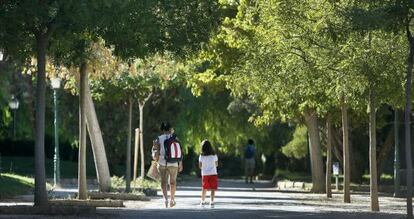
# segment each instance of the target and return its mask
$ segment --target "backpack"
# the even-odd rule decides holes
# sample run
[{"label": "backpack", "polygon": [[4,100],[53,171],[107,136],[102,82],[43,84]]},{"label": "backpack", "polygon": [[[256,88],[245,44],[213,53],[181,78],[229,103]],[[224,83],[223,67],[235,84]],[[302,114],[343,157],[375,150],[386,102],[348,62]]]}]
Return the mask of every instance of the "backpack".
[{"label": "backpack", "polygon": [[248,145],[246,148],[245,153],[245,158],[248,159],[253,158],[255,153],[254,147],[252,145]]},{"label": "backpack", "polygon": [[175,135],[170,136],[172,137],[167,138],[164,142],[165,156],[165,160],[170,163],[177,162],[181,161],[183,156],[182,155],[181,145]]}]

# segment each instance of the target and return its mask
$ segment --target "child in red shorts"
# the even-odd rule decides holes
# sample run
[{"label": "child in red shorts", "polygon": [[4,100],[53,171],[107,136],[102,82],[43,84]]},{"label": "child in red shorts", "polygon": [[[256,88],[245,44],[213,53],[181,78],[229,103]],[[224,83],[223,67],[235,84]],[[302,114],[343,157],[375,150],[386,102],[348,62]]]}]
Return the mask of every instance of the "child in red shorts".
[{"label": "child in red shorts", "polygon": [[209,189],[211,191],[210,198],[210,207],[214,209],[214,202],[215,192],[218,187],[218,178],[217,174],[218,158],[213,149],[210,142],[208,140],[204,140],[201,144],[201,150],[202,152],[199,158],[199,168],[201,169],[202,181],[202,190],[200,206],[203,207],[206,205],[205,199],[206,193]]}]

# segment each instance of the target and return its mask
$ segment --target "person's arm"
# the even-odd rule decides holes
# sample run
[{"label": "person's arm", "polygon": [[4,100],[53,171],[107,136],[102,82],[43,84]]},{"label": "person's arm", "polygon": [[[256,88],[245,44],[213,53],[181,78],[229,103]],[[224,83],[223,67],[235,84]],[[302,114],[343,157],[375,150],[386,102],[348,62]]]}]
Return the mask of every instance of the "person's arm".
[{"label": "person's arm", "polygon": [[218,167],[218,157],[219,156],[215,155],[214,159],[215,163],[215,166]]},{"label": "person's arm", "polygon": [[183,168],[183,161],[181,161],[177,164],[179,165],[178,168],[179,172],[182,172]]},{"label": "person's arm", "polygon": [[158,137],[156,141],[155,139],[153,142],[152,152],[152,156],[153,160],[157,161],[159,160],[160,152],[160,145],[158,139]]},{"label": "person's arm", "polygon": [[198,165],[201,170],[202,168],[202,162],[199,161]]},{"label": "person's arm", "polygon": [[215,166],[218,167],[218,161],[215,161]]}]

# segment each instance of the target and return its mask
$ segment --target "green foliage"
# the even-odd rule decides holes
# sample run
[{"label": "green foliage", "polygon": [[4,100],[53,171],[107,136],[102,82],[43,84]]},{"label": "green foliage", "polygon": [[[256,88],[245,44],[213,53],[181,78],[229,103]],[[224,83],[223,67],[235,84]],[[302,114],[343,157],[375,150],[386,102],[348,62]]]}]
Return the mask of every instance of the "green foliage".
[{"label": "green foliage", "polygon": [[153,189],[155,190],[160,189],[160,183],[156,181],[147,179],[137,178],[136,180],[131,182],[132,187],[142,189]]},{"label": "green foliage", "polygon": [[255,140],[259,152],[267,154],[271,154],[276,148],[285,144],[289,138],[291,130],[287,127],[279,124],[259,127],[255,127],[253,124],[248,122],[249,115],[249,111],[254,110],[254,106],[249,103],[242,100],[235,100],[230,96],[228,92],[217,92],[213,93],[209,91],[204,92],[200,97],[193,97],[189,90],[185,90],[182,94],[182,101],[179,103],[183,106],[177,116],[176,128],[180,133],[180,137],[186,146],[191,146],[198,155],[200,151],[200,144],[203,139],[209,139],[213,144],[219,153],[241,155],[248,139],[251,138]]},{"label": "green foliage", "polygon": [[125,180],[123,176],[119,177],[115,175],[111,177],[111,188],[112,190],[116,190],[120,188],[125,187]]},{"label": "green foliage", "polygon": [[[180,83],[180,72],[181,64],[175,61],[171,54],[166,53],[165,55],[158,54],[142,59],[136,59],[128,63],[121,62],[117,65],[112,66],[102,71],[109,71],[104,75],[97,75],[95,80],[91,80],[91,87],[93,96],[99,100],[103,98],[114,100],[123,100],[125,101],[130,98],[135,101],[142,102],[151,94],[176,86]],[[116,59],[114,56],[112,59]]]},{"label": "green foliage", "polygon": [[308,142],[307,138],[308,138],[307,128],[304,126],[297,126],[293,134],[293,138],[289,143],[282,147],[282,153],[288,157],[293,158],[300,159],[305,157],[308,153]]},{"label": "green foliage", "polygon": [[[303,112],[315,110],[320,118],[332,113],[336,124],[340,122],[337,110],[343,98],[352,110],[351,124],[355,128],[365,128],[369,89],[375,91],[378,108],[389,106],[397,108],[402,106],[405,58],[408,48],[403,30],[405,26],[411,28],[413,2],[396,1],[260,0],[256,1],[198,0],[164,1],[91,1],[83,2],[58,0],[48,1],[17,1],[5,0],[0,6],[0,48],[7,56],[7,61],[0,62],[0,84],[0,138],[4,138],[9,131],[12,120],[7,104],[11,93],[19,93],[23,100],[18,126],[25,137],[31,137],[32,99],[23,97],[34,93],[29,89],[20,89],[17,81],[23,81],[21,87],[33,87],[32,78],[14,77],[16,72],[25,72],[33,68],[30,63],[36,47],[35,36],[41,34],[46,34],[49,40],[48,53],[53,64],[48,66],[49,75],[58,73],[66,80],[65,89],[73,94],[77,92],[76,76],[80,62],[88,61],[90,68],[90,84],[103,132],[112,168],[124,161],[126,130],[119,128],[126,126],[126,102],[129,98],[141,102],[152,94],[145,116],[146,143],[158,134],[158,123],[163,120],[171,120],[188,151],[190,147],[198,154],[200,142],[206,138],[212,141],[219,153],[240,154],[247,138],[255,139],[260,152],[271,154],[284,145],[282,152],[290,157],[301,159],[307,152],[305,128],[299,124],[290,143],[291,129],[279,122],[303,123]],[[76,145],[77,127],[77,99],[65,92],[61,97],[61,139],[71,141]],[[378,126],[382,127],[387,121],[382,117]],[[52,133],[51,121],[46,131]],[[43,33],[50,28],[50,34]],[[51,103],[46,105],[49,112]]]},{"label": "green foliage", "polygon": [[180,56],[192,51],[200,48],[200,43],[208,40],[210,35],[218,25],[220,20],[219,11],[217,1],[213,0],[203,1],[199,0],[163,1],[144,1],[135,0],[131,1],[115,1],[111,8],[107,8],[104,12],[104,24],[108,24],[111,28],[102,28],[100,33],[108,44],[115,46],[115,54],[125,59],[134,58],[143,58],[157,51],[171,51],[180,55]]}]

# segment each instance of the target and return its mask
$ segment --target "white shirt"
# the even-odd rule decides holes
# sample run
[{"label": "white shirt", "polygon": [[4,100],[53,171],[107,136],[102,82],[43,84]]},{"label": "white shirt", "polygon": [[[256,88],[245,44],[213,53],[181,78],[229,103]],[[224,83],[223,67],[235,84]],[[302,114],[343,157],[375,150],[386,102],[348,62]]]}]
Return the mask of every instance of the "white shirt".
[{"label": "white shirt", "polygon": [[199,162],[202,164],[201,173],[202,176],[213,175],[217,175],[217,168],[215,163],[219,160],[218,159],[217,155],[213,155],[205,156],[200,155],[199,158]]},{"label": "white shirt", "polygon": [[158,162],[159,165],[165,166],[165,165],[169,166],[178,167],[178,162],[169,163],[169,162],[167,163],[165,159],[165,154],[164,141],[170,137],[172,136],[169,134],[164,134],[159,136],[158,135],[158,139],[160,144],[160,154]]}]

